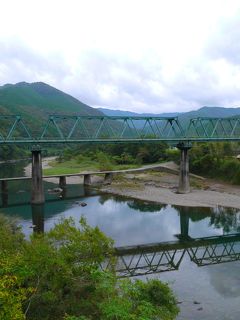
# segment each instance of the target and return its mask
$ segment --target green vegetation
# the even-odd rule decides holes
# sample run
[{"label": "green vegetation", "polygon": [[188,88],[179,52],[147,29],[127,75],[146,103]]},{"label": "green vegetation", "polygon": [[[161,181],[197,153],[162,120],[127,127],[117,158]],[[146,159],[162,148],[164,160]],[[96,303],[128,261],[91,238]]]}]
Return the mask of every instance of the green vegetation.
[{"label": "green vegetation", "polygon": [[[63,220],[49,232],[44,234],[36,234],[26,241],[21,231],[14,222],[5,217],[0,215],[0,320],[84,320],[155,320],[159,319],[168,320],[175,319],[179,310],[176,304],[176,299],[168,286],[157,280],[135,281],[117,279],[114,269],[113,248],[113,241],[108,238],[97,228],[92,228],[87,225],[85,219],[81,219],[79,229],[74,223],[72,219]],[[99,266],[105,259],[109,259],[111,267],[109,271],[101,271]]]},{"label": "green vegetation", "polygon": [[31,83],[21,82],[14,85],[9,84],[0,87],[0,109],[2,114],[17,114],[24,115],[28,119],[39,121],[39,117],[43,119],[49,114],[58,113],[62,113],[66,114],[66,109],[68,114],[75,113],[85,115],[102,115],[102,113],[95,109],[90,107],[71,96],[51,86],[41,82]]},{"label": "green vegetation", "polygon": [[240,184],[240,161],[236,157],[236,153],[239,148],[238,143],[221,142],[223,143],[203,143],[194,145],[190,152],[190,168],[191,172],[204,175],[213,178],[219,178],[227,181],[234,184]]},{"label": "green vegetation", "polygon": [[135,168],[143,164],[147,164],[162,161],[167,159],[167,152],[168,148],[166,144],[162,143],[156,144],[149,144],[145,143],[139,144],[135,144],[123,143],[125,144],[110,145],[107,144],[100,147],[97,145],[77,147],[70,149],[65,149],[56,162],[52,162],[51,164],[53,168],[44,170],[44,174],[49,175],[69,173],[77,173],[83,171],[113,170]]}]

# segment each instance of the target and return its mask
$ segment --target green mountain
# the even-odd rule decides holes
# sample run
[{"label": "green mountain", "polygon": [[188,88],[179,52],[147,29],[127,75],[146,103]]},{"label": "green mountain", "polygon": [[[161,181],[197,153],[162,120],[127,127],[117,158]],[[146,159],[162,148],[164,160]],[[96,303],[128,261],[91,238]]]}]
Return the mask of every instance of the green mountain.
[{"label": "green mountain", "polygon": [[49,114],[65,114],[72,115],[70,114],[87,115],[102,115],[102,113],[96,109],[92,108],[73,97],[53,87],[42,82],[31,83],[21,82],[16,84],[7,84],[3,86],[0,86],[0,114],[15,114],[22,115],[26,121],[30,126],[37,125],[41,122],[45,122]]}]

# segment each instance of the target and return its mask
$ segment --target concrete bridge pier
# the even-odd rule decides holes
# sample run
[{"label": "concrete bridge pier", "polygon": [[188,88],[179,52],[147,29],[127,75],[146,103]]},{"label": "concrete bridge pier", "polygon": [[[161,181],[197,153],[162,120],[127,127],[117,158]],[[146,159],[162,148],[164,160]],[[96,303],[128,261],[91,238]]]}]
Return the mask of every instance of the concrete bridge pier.
[{"label": "concrete bridge pier", "polygon": [[62,190],[61,195],[60,193],[60,198],[65,199],[67,195],[67,189],[66,176],[60,176],[59,179],[59,186]]},{"label": "concrete bridge pier", "polygon": [[84,177],[84,186],[90,186],[91,184],[91,175],[89,174],[85,174]]},{"label": "concrete bridge pier", "polygon": [[32,150],[32,194],[31,203],[34,204],[43,204],[45,201],[44,191],[42,173],[42,165],[41,148]]},{"label": "concrete bridge pier", "polygon": [[183,143],[181,143],[177,145],[177,146],[181,153],[180,158],[180,165],[179,180],[178,193],[183,194],[188,193],[190,192],[190,188],[189,169],[189,151],[191,147],[191,145]]}]

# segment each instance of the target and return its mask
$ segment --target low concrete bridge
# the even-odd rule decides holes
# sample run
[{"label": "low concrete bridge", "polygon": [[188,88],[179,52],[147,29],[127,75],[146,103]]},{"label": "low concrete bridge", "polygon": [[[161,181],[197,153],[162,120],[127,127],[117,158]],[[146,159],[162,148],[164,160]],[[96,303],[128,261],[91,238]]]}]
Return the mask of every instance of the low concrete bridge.
[{"label": "low concrete bridge", "polygon": [[[176,174],[179,174],[179,170],[175,168],[169,167],[167,162],[167,164],[158,164],[148,165],[138,168],[126,169],[122,170],[102,171],[89,171],[71,174],[42,175],[42,179],[40,179],[33,185],[32,192],[32,203],[39,204],[44,203],[44,198],[43,179],[58,179],[58,184],[60,188],[64,191],[67,185],[67,177],[83,177],[83,186],[91,186],[91,176],[96,175],[103,175],[104,177],[103,184],[111,184],[114,175],[121,174],[132,173],[136,173],[154,170]],[[2,201],[3,206],[8,206],[8,182],[15,181],[33,181],[33,175],[31,176],[27,176],[8,178],[0,178]],[[40,166],[36,176],[38,176],[41,171],[41,161],[37,161],[37,166],[35,162],[35,168]],[[195,175],[191,175],[195,177],[202,178]],[[39,187],[40,183],[43,186]],[[35,186],[37,183],[38,187]]]},{"label": "low concrete bridge", "polygon": [[[161,142],[170,143],[176,146],[180,151],[180,167],[178,193],[186,193],[190,192],[189,176],[189,151],[192,142],[223,141],[240,141],[240,117],[224,118],[206,118],[206,117],[190,119],[187,124],[182,124],[177,117],[121,117],[105,116],[51,115],[43,126],[33,134],[21,117],[16,115],[0,115],[0,145],[11,145],[15,144],[32,146],[32,203],[43,203],[44,199],[42,169],[41,146],[48,144],[58,144],[106,143],[157,143]],[[89,183],[90,175],[85,174],[85,183]],[[106,173],[106,179],[111,179],[111,172]],[[60,177],[63,186],[65,177]],[[7,189],[3,182],[2,187]]]}]

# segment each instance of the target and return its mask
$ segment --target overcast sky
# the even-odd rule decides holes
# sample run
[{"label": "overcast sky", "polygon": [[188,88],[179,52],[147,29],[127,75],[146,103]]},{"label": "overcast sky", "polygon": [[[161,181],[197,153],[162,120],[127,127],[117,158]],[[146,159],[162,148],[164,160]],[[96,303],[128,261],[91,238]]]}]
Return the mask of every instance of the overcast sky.
[{"label": "overcast sky", "polygon": [[141,112],[155,112],[155,113],[192,110],[204,106],[240,106],[240,0],[125,0],[46,0],[1,0],[0,39],[0,85],[25,81],[30,82],[43,81],[72,95],[89,105]]}]

